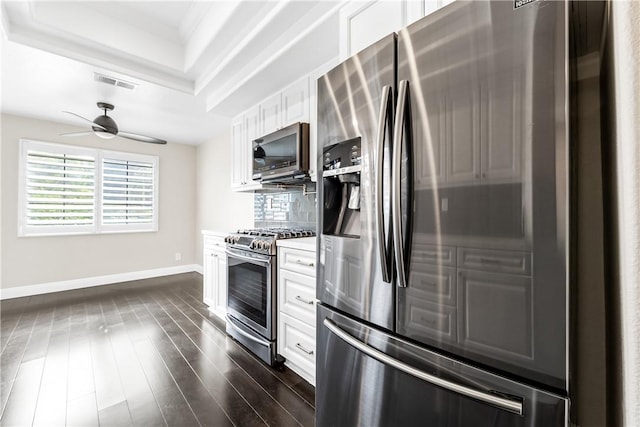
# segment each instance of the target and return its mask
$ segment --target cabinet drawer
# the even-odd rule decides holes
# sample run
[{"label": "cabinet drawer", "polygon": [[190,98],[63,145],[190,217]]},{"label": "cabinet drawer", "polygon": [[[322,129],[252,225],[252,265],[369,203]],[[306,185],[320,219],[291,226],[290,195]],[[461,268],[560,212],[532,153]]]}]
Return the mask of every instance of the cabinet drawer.
[{"label": "cabinet drawer", "polygon": [[456,293],[456,279],[455,268],[449,267],[443,267],[425,264],[419,264],[414,267],[410,273],[409,280],[408,292],[413,295],[419,298],[434,302],[452,306],[456,306],[457,302]]},{"label": "cabinet drawer", "polygon": [[308,276],[282,269],[280,269],[278,280],[279,310],[287,314],[312,326],[315,326],[316,316],[315,293],[315,281],[313,277]]},{"label": "cabinet drawer", "polygon": [[286,363],[292,366],[296,372],[313,384],[315,376],[315,363],[316,347],[315,328],[297,320],[280,312],[278,322],[278,353],[285,357]]},{"label": "cabinet drawer", "polygon": [[458,248],[458,267],[466,269],[481,270],[493,272],[506,273],[524,275],[531,275],[531,254],[527,252],[496,250],[477,249],[465,248]]},{"label": "cabinet drawer", "polygon": [[288,270],[315,277],[316,275],[316,256],[315,252],[282,247],[278,249],[278,260],[279,268]]},{"label": "cabinet drawer", "polygon": [[453,307],[440,305],[415,297],[408,299],[404,317],[401,322],[400,332],[410,337],[415,338],[420,340],[424,338],[455,342],[457,335],[457,309]]},{"label": "cabinet drawer", "polygon": [[213,248],[220,248],[220,250],[224,250],[225,246],[224,238],[220,237],[207,235],[208,236],[204,236],[204,238],[203,242],[204,246],[209,246]]},{"label": "cabinet drawer", "polygon": [[430,245],[416,244],[415,248],[412,253],[412,258],[411,262],[418,264],[422,263],[435,264],[439,264],[445,266],[455,266],[456,262],[456,247]]}]

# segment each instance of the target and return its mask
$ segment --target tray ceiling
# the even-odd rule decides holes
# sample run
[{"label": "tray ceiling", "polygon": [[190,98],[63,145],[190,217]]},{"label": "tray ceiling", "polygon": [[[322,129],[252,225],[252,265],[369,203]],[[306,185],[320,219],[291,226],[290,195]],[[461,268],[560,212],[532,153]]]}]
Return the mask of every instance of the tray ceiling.
[{"label": "tray ceiling", "polygon": [[[91,119],[99,114],[94,102],[105,101],[117,105],[112,116],[129,131],[151,134],[175,142],[197,144],[228,128],[229,119],[280,88],[338,55],[338,10],[341,3],[330,1],[277,1],[2,1],[2,111],[72,124],[80,124],[60,113],[68,109]],[[94,81],[95,72],[138,85],[134,91]]]}]

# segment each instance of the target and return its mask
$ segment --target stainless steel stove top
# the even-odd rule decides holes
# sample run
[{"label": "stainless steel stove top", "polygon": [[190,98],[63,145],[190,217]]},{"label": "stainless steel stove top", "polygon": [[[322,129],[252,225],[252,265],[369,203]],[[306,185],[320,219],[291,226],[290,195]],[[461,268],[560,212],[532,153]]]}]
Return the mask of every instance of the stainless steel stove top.
[{"label": "stainless steel stove top", "polygon": [[225,242],[227,243],[227,247],[269,255],[276,255],[276,250],[275,241],[279,239],[285,239],[307,237],[312,237],[316,235],[315,231],[306,229],[288,228],[258,228],[256,229],[246,229],[240,230],[225,237]]}]

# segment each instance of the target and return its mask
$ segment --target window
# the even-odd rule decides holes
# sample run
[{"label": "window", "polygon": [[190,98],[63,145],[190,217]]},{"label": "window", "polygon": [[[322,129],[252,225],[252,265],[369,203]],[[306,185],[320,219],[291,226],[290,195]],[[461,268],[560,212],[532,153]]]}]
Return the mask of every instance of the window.
[{"label": "window", "polygon": [[98,150],[88,148],[26,140],[21,140],[19,194],[19,235],[77,234],[140,231],[157,231],[157,180],[158,158],[153,156]]}]

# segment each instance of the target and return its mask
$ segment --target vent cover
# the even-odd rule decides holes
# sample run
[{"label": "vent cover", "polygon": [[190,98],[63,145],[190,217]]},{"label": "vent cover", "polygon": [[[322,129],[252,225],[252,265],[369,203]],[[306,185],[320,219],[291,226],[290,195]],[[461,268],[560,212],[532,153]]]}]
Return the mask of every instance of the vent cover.
[{"label": "vent cover", "polygon": [[134,90],[137,88],[138,84],[119,79],[109,76],[95,72],[94,73],[94,81],[101,82],[113,86],[124,88],[130,90]]}]

